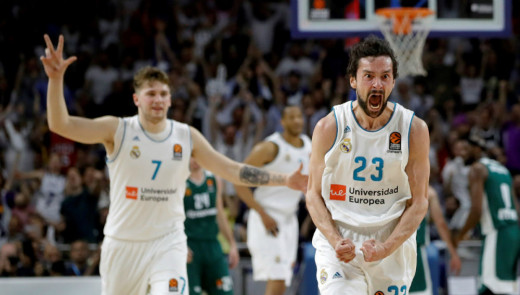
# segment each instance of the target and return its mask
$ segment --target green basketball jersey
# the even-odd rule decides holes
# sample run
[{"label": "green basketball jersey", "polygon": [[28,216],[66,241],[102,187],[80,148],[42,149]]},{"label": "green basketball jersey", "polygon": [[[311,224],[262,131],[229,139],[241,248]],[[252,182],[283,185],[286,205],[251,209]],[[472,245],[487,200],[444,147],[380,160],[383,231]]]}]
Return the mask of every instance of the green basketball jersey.
[{"label": "green basketball jersey", "polygon": [[184,201],[184,205],[186,217],[185,224],[185,233],[189,239],[216,239],[219,231],[217,220],[217,209],[216,205],[217,191],[215,176],[209,172],[205,171],[205,177],[201,184],[197,184],[188,179],[187,181]]},{"label": "green basketball jersey", "polygon": [[498,162],[487,158],[483,158],[479,161],[487,168],[488,176],[484,185],[484,195],[482,208],[481,225],[483,233],[487,234],[494,230],[496,230],[510,225],[517,224],[517,219],[518,219],[513,200],[512,193],[512,178],[507,168]]}]

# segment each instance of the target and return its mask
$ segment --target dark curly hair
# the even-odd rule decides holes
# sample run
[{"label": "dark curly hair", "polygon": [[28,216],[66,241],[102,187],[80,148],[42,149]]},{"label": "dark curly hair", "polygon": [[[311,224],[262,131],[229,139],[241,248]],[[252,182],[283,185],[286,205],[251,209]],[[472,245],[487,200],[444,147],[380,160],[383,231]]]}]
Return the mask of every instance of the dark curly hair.
[{"label": "dark curly hair", "polygon": [[388,56],[391,58],[393,66],[393,76],[395,80],[398,76],[398,62],[395,56],[394,52],[387,41],[383,39],[377,37],[373,35],[370,35],[362,41],[354,45],[350,50],[349,63],[347,69],[347,73],[348,77],[355,77],[358,69],[359,61],[362,58],[371,56],[375,57],[382,56]]}]

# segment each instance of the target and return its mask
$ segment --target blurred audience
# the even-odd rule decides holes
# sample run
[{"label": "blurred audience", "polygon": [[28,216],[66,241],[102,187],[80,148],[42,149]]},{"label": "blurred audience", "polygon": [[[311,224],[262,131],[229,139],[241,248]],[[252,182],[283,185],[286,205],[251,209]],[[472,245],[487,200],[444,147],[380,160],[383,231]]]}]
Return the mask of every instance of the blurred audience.
[{"label": "blurred audience", "polygon": [[[130,97],[133,91],[131,79],[135,71],[145,65],[155,65],[168,72],[172,82],[172,108],[169,117],[188,123],[201,130],[215,148],[235,160],[242,161],[253,145],[276,130],[280,130],[281,109],[288,104],[301,106],[305,119],[304,132],[311,136],[317,121],[328,113],[332,106],[357,97],[345,76],[349,45],[342,40],[291,40],[289,27],[290,13],[289,0],[199,1],[136,0],[91,2],[63,3],[68,16],[44,19],[41,15],[56,15],[50,6],[38,1],[9,1],[0,5],[0,131],[0,276],[97,275],[102,230],[109,210],[108,181],[104,150],[98,145],[85,146],[60,137],[48,130],[45,116],[47,83],[38,59],[44,50],[43,33],[56,40],[59,34],[65,34],[67,56],[76,55],[79,59],[70,67],[64,91],[69,112],[89,117],[105,115],[130,116],[137,111]],[[489,156],[503,162],[514,176],[516,195],[520,197],[520,31],[516,28],[516,34],[509,38],[428,38],[422,54],[428,77],[400,77],[391,99],[413,109],[428,125],[430,132],[431,185],[437,189],[446,216],[455,231],[464,219],[469,203],[463,140],[472,133],[485,138]],[[247,209],[236,197],[232,185],[225,185],[224,200],[239,241],[243,240]],[[312,225],[302,204],[299,215],[303,223],[301,242],[309,242]]]}]

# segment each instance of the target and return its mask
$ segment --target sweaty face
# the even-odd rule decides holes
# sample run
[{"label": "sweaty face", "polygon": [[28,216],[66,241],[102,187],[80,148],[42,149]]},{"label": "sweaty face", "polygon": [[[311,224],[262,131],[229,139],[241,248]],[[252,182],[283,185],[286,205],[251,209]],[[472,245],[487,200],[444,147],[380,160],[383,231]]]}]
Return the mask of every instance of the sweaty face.
[{"label": "sweaty face", "polygon": [[171,97],[170,90],[169,86],[160,82],[153,82],[145,83],[134,95],[134,102],[139,109],[143,114],[146,120],[149,120],[153,122],[166,118],[168,110],[171,105]]},{"label": "sweaty face", "polygon": [[350,77],[350,83],[352,88],[356,89],[356,94],[359,106],[369,117],[375,118],[382,114],[387,104],[389,96],[395,84],[395,81],[393,75],[393,66],[391,58],[387,56],[380,56],[376,57],[365,57],[360,59],[359,62],[356,77]]},{"label": "sweaty face", "polygon": [[283,114],[281,122],[284,129],[287,132],[292,136],[299,136],[303,129],[303,117],[302,112],[300,108],[296,106],[285,107]]}]

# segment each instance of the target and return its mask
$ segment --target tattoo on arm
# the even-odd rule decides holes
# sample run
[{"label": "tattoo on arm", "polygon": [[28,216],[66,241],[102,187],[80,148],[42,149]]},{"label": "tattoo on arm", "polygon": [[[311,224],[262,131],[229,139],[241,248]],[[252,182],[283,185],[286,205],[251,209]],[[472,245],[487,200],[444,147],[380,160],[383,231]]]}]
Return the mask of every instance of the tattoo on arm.
[{"label": "tattoo on arm", "polygon": [[240,180],[244,182],[245,183],[255,185],[264,185],[268,183],[269,183],[270,178],[270,174],[266,171],[258,168],[246,165],[240,169],[239,174]]},{"label": "tattoo on arm", "polygon": [[273,175],[271,178],[271,182],[272,184],[283,185],[285,184],[285,177],[280,175]]}]

